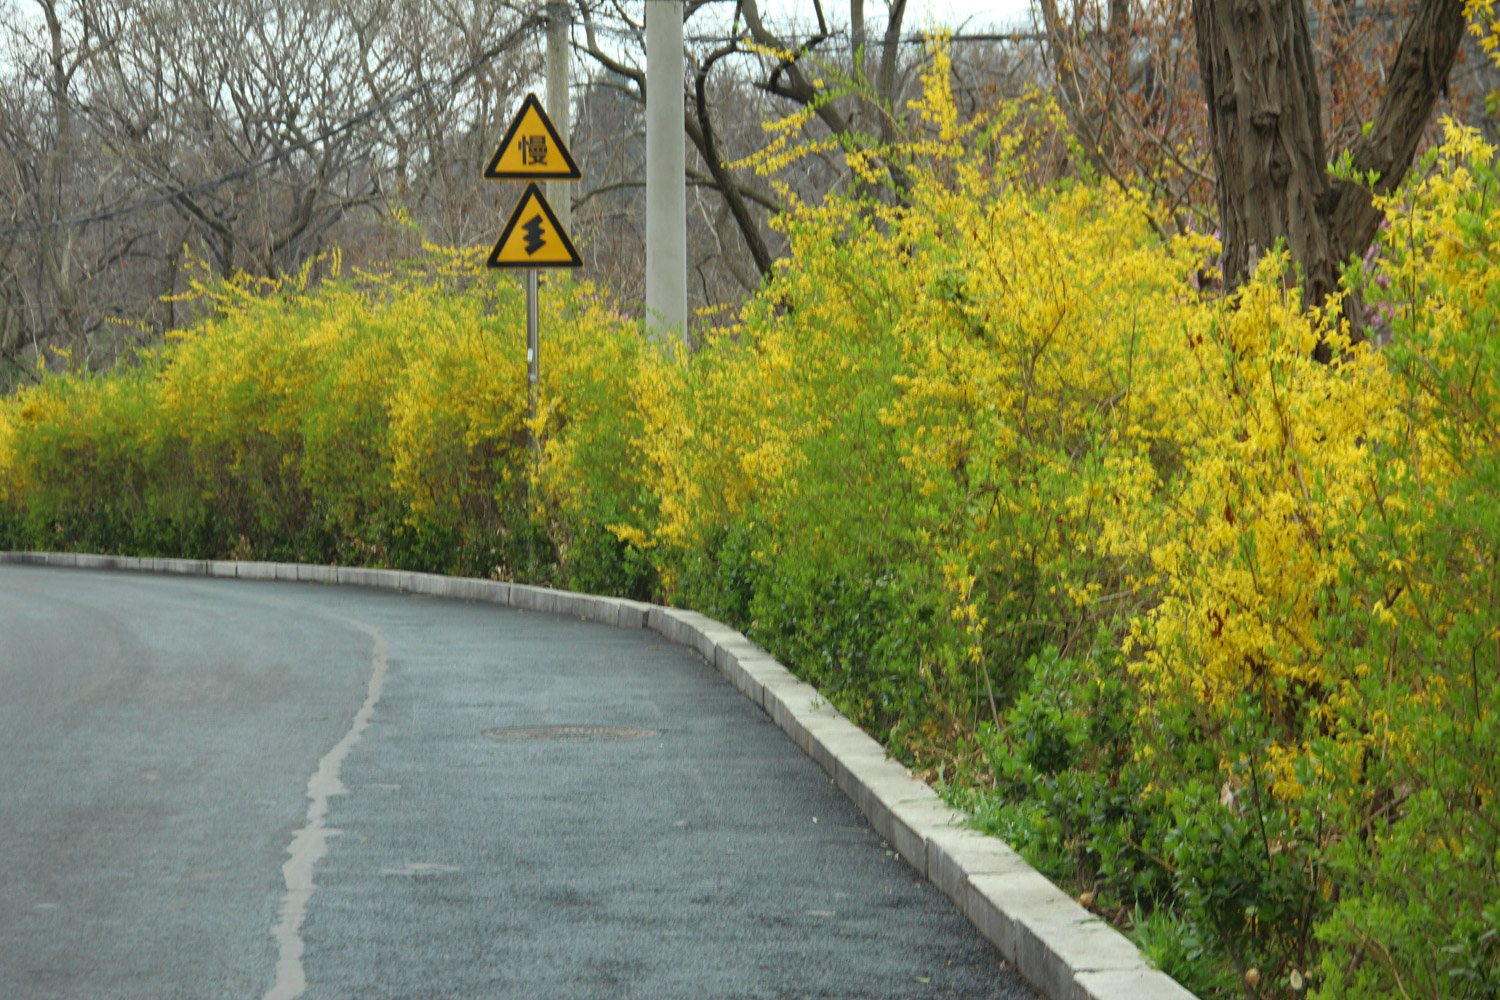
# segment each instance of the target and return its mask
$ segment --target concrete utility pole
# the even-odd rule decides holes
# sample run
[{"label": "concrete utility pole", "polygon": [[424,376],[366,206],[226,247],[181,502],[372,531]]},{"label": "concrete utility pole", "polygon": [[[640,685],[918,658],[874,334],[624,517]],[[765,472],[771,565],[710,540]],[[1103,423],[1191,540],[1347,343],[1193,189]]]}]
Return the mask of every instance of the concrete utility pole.
[{"label": "concrete utility pole", "polygon": [[646,141],[647,205],[646,236],[646,271],[648,326],[658,337],[687,336],[685,152],[686,139],[683,124],[683,0],[645,0],[646,42],[647,46]]},{"label": "concrete utility pole", "polygon": [[[546,50],[547,114],[565,144],[571,145],[570,102],[570,3],[553,1],[547,5],[547,45]],[[564,231],[571,232],[571,203],[570,182],[553,180],[547,183],[547,199]]]}]

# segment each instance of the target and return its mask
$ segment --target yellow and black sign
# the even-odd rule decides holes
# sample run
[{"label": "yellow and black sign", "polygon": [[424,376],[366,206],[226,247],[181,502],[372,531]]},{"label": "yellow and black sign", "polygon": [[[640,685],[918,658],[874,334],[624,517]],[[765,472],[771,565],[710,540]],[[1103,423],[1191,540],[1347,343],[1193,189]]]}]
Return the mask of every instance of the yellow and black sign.
[{"label": "yellow and black sign", "polygon": [[528,94],[518,113],[512,121],[483,174],[485,179],[580,179],[581,173],[562,139],[547,116],[535,94]]},{"label": "yellow and black sign", "polygon": [[530,183],[486,261],[489,268],[560,268],[581,267],[584,262],[535,183]]}]

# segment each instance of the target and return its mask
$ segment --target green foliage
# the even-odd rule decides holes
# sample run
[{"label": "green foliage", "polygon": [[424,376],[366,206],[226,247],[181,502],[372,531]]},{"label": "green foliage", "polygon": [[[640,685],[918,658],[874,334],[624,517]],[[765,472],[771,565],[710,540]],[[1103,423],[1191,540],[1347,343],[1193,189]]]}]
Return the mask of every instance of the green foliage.
[{"label": "green foliage", "polygon": [[1346,832],[1325,859],[1338,893],[1317,937],[1326,947],[1320,967],[1328,996],[1395,995],[1492,999],[1500,989],[1500,950],[1496,946],[1500,848],[1500,617],[1500,310],[1494,296],[1494,277],[1500,267],[1500,185],[1490,151],[1450,124],[1448,147],[1432,155],[1429,174],[1409,187],[1390,207],[1393,224],[1383,243],[1384,260],[1363,286],[1391,342],[1384,352],[1406,391],[1399,424],[1376,458],[1377,511],[1342,582],[1342,593],[1381,609],[1346,637],[1357,712],[1349,722],[1367,732],[1358,795],[1341,802],[1330,818]]},{"label": "green foliage", "polygon": [[1138,909],[1131,916],[1130,935],[1149,961],[1197,996],[1204,997],[1238,992],[1239,975],[1214,960],[1214,956],[1192,924],[1168,910],[1158,910],[1148,914]]},{"label": "green foliage", "polygon": [[1027,678],[997,726],[982,724],[974,735],[987,770],[995,776],[997,793],[1015,805],[1028,805],[1031,829],[1021,837],[1017,848],[1029,853],[1045,842],[1067,849],[1071,879],[1097,895],[1097,905],[1111,910],[1126,907],[1150,912],[1172,896],[1172,879],[1167,866],[1142,845],[1160,843],[1166,806],[1162,793],[1152,787],[1152,774],[1132,757],[1132,723],[1139,707],[1119,653],[1103,645],[1087,660],[1063,658],[1052,647],[1029,659],[1023,673]]}]

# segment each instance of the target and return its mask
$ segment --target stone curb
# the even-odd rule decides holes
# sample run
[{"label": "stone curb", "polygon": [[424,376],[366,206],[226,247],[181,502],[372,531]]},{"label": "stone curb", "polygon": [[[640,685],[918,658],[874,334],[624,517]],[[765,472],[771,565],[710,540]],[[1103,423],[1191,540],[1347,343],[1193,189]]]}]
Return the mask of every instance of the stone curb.
[{"label": "stone curb", "polygon": [[922,876],[947,895],[983,936],[1048,1000],[1195,1000],[1193,994],[1148,963],[1132,942],[1029,866],[1001,840],[973,831],[931,788],[886,754],[879,744],[826,703],[817,692],[736,630],[695,612],[526,585],[389,570],[278,563],[212,561],[33,552],[0,552],[0,564],[142,571],[197,576],[334,583],[469,600],[568,616],[629,628],[651,628],[669,640],[695,649],[739,691],[760,706],[866,815],[874,829]]}]

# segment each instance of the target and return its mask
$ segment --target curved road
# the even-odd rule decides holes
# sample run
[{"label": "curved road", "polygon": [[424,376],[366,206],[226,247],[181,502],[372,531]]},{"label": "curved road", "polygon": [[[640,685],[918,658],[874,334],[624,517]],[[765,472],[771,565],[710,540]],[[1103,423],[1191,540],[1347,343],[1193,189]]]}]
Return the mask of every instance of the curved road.
[{"label": "curved road", "polygon": [[[505,609],[352,588],[0,566],[0,999],[487,998],[1032,997],[944,897],[893,854],[811,760],[693,653],[648,633]],[[576,726],[550,735],[507,729]]]}]

